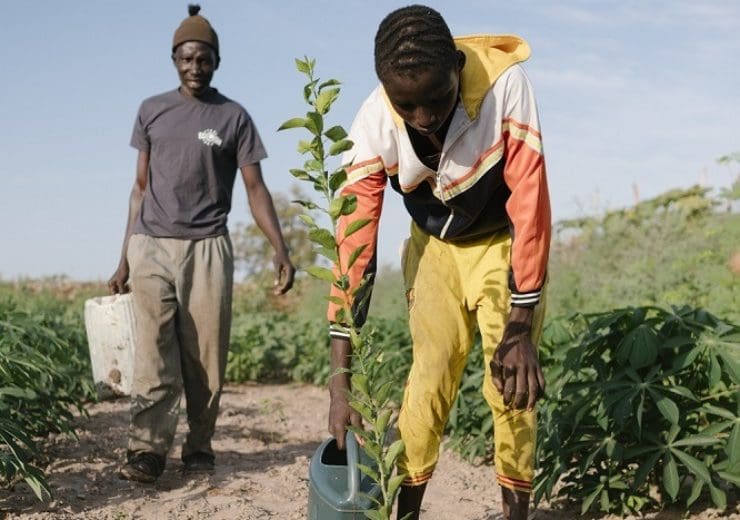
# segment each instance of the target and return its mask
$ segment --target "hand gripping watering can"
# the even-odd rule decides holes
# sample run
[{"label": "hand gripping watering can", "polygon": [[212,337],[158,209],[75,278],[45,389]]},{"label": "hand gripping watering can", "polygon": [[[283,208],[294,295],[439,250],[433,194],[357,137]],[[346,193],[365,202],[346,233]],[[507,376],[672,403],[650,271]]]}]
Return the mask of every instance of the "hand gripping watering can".
[{"label": "hand gripping watering can", "polygon": [[374,504],[369,497],[379,498],[381,493],[380,489],[375,482],[359,470],[358,463],[371,467],[375,466],[357,442],[353,433],[347,432],[345,445],[346,451],[340,451],[334,438],[327,439],[318,448],[311,459],[309,469],[310,491],[309,489],[308,520],[330,520],[365,519],[363,511],[372,508]]}]

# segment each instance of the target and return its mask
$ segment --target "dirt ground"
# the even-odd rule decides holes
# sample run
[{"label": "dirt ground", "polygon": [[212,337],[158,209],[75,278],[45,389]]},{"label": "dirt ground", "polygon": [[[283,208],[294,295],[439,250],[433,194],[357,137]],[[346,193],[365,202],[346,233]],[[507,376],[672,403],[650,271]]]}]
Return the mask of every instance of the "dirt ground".
[{"label": "dirt ground", "polygon": [[[103,402],[90,407],[89,417],[79,419],[79,440],[60,435],[48,440],[44,448],[50,463],[46,469],[55,494],[50,503],[39,503],[25,484],[18,484],[14,490],[0,490],[0,519],[11,519],[206,519],[213,520],[270,519],[299,520],[307,517],[309,459],[326,436],[327,395],[324,389],[301,385],[242,385],[228,387],[224,395],[214,445],[217,457],[217,470],[211,475],[183,476],[179,459],[179,447],[184,437],[185,423],[181,420],[175,445],[164,474],[154,485],[142,485],[118,479],[117,470],[124,457],[129,404],[126,399]],[[422,519],[501,520],[500,500],[491,467],[475,467],[461,460],[453,453],[443,451],[438,468],[426,494]],[[579,516],[574,512],[541,506],[532,517],[539,519],[563,520]],[[695,519],[740,518],[740,512],[736,505],[733,512],[720,515],[718,511],[707,510],[689,516]],[[674,520],[686,517],[680,510],[648,516],[657,520]]]}]

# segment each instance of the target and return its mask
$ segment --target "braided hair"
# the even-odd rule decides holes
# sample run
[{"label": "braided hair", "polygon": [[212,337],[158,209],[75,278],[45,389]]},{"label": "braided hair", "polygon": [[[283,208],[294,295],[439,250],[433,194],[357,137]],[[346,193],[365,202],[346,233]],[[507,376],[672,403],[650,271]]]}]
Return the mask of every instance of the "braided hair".
[{"label": "braided hair", "polygon": [[450,69],[455,67],[458,59],[455,45],[449,28],[440,14],[434,9],[421,5],[411,5],[393,11],[384,18],[379,27],[375,37],[375,71],[382,82],[389,74],[412,75],[420,71],[432,69]]}]

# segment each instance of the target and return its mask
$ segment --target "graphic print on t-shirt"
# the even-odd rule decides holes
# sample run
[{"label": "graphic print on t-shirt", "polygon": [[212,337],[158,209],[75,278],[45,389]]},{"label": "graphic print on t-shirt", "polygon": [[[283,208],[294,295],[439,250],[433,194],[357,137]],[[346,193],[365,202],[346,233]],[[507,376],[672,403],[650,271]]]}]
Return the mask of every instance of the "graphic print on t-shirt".
[{"label": "graphic print on t-shirt", "polygon": [[198,132],[198,139],[208,146],[212,146],[215,144],[219,146],[222,144],[222,140],[214,129],[208,129]]}]

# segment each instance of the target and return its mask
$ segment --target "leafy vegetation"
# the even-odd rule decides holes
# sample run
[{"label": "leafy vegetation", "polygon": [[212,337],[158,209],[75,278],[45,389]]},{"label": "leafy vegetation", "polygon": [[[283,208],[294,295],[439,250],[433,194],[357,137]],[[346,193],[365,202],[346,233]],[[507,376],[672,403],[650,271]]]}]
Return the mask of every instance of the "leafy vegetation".
[{"label": "leafy vegetation", "polygon": [[[706,490],[717,507],[726,508],[727,490],[740,484],[740,327],[726,323],[703,310],[685,307],[668,310],[654,307],[635,307],[589,315],[579,314],[568,319],[551,321],[544,339],[555,363],[549,364],[549,379],[554,386],[540,412],[540,438],[538,458],[541,468],[535,490],[535,498],[560,496],[579,503],[583,512],[593,509],[624,514],[641,510],[647,504],[657,505],[680,500],[689,507]],[[659,489],[659,497],[650,493],[653,488]],[[553,491],[560,480],[562,486]]]},{"label": "leafy vegetation", "polygon": [[591,217],[558,223],[549,269],[548,316],[564,316],[579,312],[600,312],[621,307],[628,303],[632,305],[685,305],[704,308],[733,322],[740,322],[740,285],[727,265],[734,250],[740,247],[740,214],[726,211],[723,197],[712,197],[706,188],[695,187],[685,190],[674,190],[626,209],[609,212],[599,217]]},{"label": "leafy vegetation", "polygon": [[83,402],[94,397],[94,393],[81,314],[68,307],[68,303],[44,290],[39,291],[30,286],[11,288],[3,285],[0,289],[0,485],[12,485],[21,480],[25,481],[40,499],[51,496],[51,491],[43,474],[33,462],[40,456],[33,439],[52,432],[73,434],[73,410],[83,411]]}]

